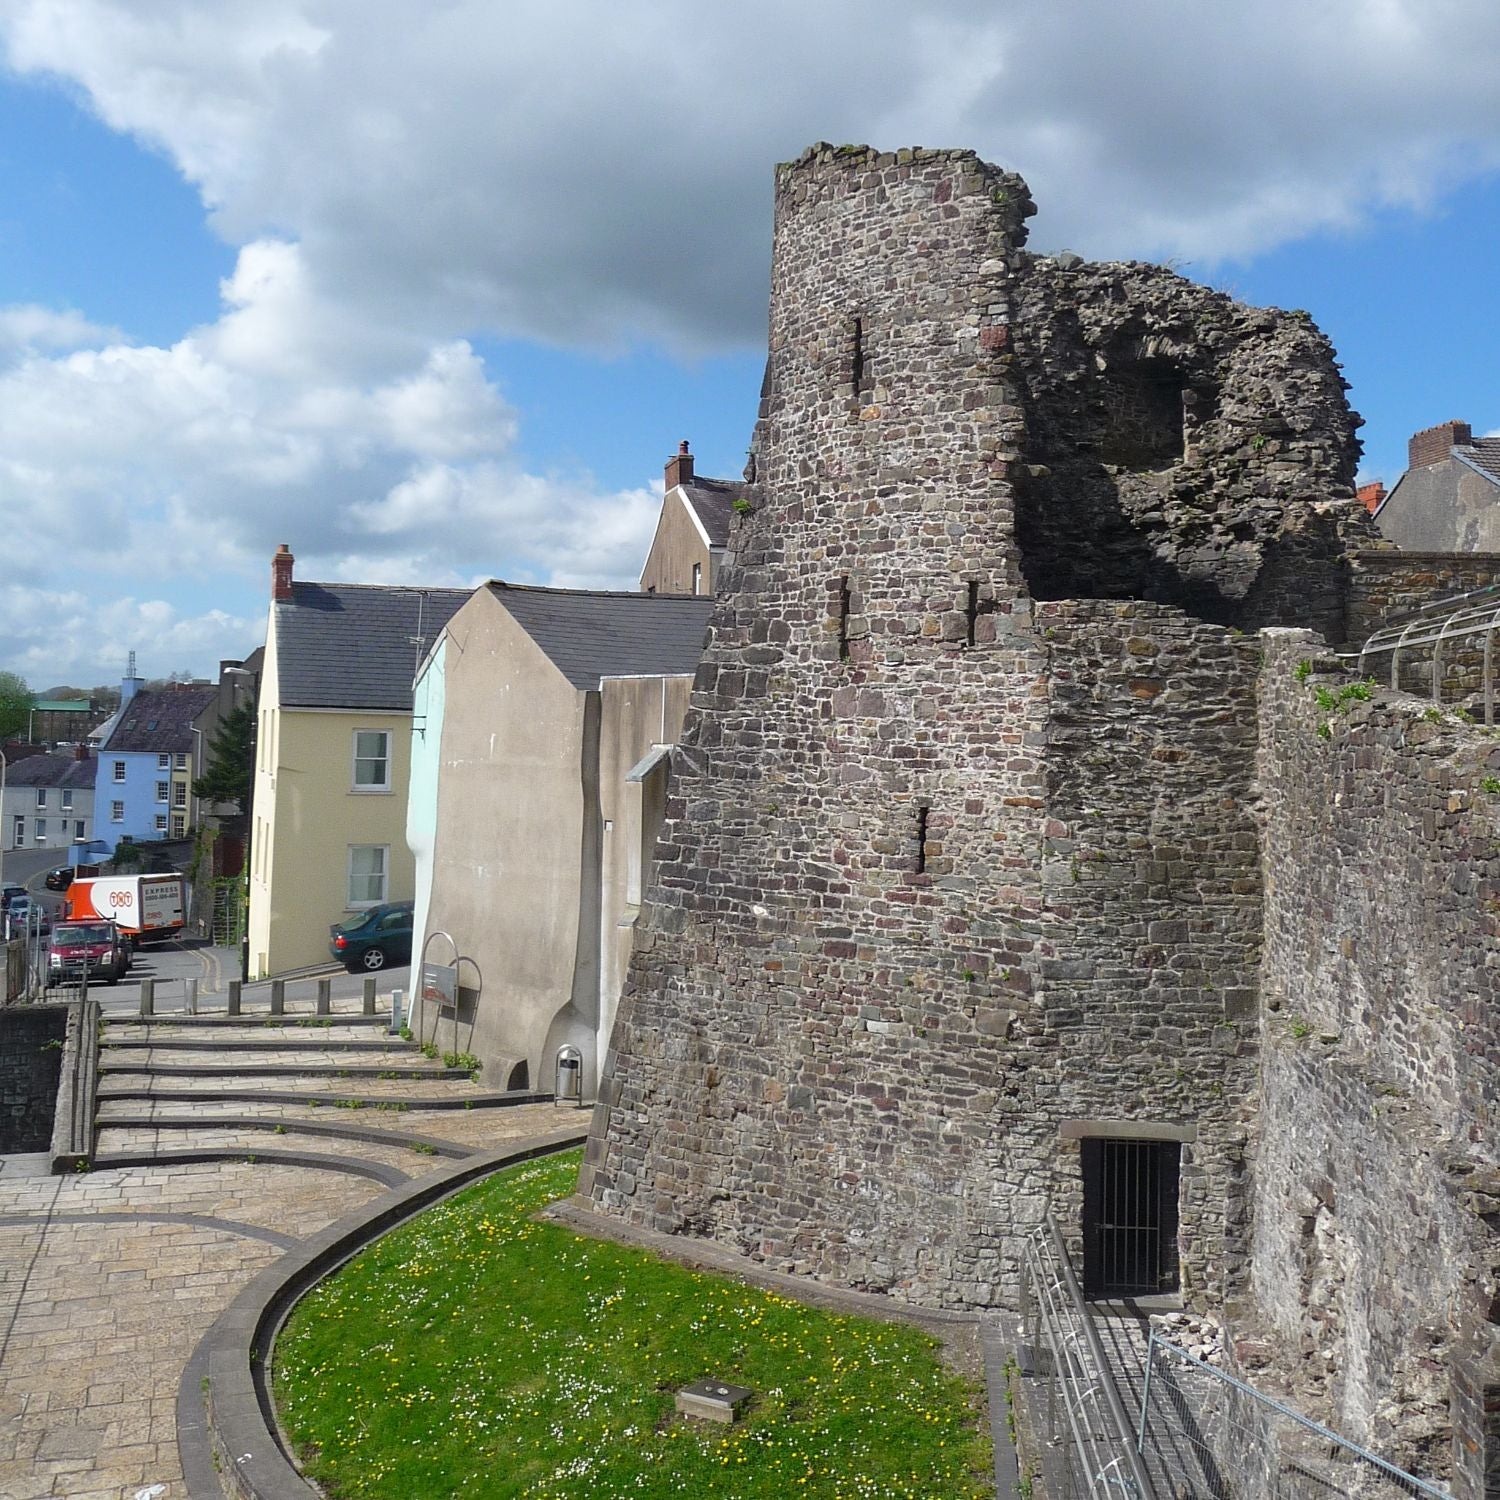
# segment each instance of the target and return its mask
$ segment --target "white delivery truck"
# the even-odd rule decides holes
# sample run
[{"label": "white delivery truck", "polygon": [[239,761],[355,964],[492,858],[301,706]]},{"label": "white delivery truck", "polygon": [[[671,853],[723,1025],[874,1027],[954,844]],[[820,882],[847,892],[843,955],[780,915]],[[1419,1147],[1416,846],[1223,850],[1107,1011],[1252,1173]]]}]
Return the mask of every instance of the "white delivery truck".
[{"label": "white delivery truck", "polygon": [[136,944],[170,939],[183,928],[185,917],[185,880],[179,873],[85,877],[74,881],[63,896],[67,920],[101,919],[114,921],[122,933]]}]

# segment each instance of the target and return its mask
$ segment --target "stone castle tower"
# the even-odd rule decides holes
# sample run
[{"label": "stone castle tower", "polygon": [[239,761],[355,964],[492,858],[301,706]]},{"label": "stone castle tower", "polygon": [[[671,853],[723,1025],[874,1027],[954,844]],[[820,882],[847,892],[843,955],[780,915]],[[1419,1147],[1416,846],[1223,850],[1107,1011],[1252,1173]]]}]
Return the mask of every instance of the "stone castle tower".
[{"label": "stone castle tower", "polygon": [[[580,1185],[599,1210],[672,1231],[711,1236],[772,1264],[930,1304],[985,1307],[1014,1299],[1022,1239],[1049,1206],[1081,1248],[1096,1289],[1173,1290],[1216,1301],[1241,1283],[1249,1227],[1243,1163],[1254,1098],[1262,898],[1252,797],[1258,626],[1288,623],[1341,636],[1344,551],[1373,536],[1352,492],[1356,429],[1328,343],[1303,315],[1252,310],[1157,267],[1036,257],[1023,250],[1032,205],[1025,183],[965,152],[818,147],[778,171],[769,364],[753,452],[753,510],[740,519],[672,781],[665,828]],[[1141,1235],[1110,1238],[1134,1214]]]}]

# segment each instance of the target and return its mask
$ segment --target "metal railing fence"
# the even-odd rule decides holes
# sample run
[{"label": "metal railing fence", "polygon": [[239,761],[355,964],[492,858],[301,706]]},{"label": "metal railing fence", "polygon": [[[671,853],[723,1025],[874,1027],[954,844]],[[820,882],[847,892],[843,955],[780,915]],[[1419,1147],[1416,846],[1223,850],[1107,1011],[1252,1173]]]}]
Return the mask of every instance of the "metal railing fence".
[{"label": "metal railing fence", "polygon": [[1300,1414],[1292,1408],[1150,1332],[1136,1443],[1173,1500],[1384,1500],[1415,1496],[1431,1500],[1450,1500],[1448,1492],[1401,1469],[1376,1454]]},{"label": "metal railing fence", "polygon": [[1133,1430],[1055,1222],[1050,1213],[1026,1243],[1023,1265],[1023,1332],[1034,1362],[1033,1375],[1045,1384],[1046,1438],[1063,1453],[1070,1500],[1155,1500],[1155,1492],[1135,1446]]},{"label": "metal railing fence", "polygon": [[[1495,632],[1500,629],[1500,586],[1492,585],[1435,600],[1372,633],[1357,652],[1358,671],[1369,672],[1388,656],[1387,681],[1393,691],[1402,688],[1402,668],[1425,665],[1429,676],[1428,689],[1433,702],[1441,704],[1446,686],[1461,695],[1466,690],[1482,695],[1484,723],[1493,725],[1495,712]],[[1451,649],[1482,637],[1479,652]]]}]

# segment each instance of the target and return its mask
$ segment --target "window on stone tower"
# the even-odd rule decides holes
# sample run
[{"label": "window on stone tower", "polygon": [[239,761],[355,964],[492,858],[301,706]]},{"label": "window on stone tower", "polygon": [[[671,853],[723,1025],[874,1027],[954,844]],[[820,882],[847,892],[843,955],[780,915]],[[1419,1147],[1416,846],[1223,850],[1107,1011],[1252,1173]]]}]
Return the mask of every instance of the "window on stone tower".
[{"label": "window on stone tower", "polygon": [[1185,453],[1184,398],[1188,388],[1185,374],[1169,360],[1158,358],[1116,360],[1107,368],[1102,384],[1105,422],[1101,448],[1103,462],[1131,470],[1162,469],[1180,461]]},{"label": "window on stone tower", "polygon": [[852,598],[849,578],[844,576],[840,579],[837,599],[838,651],[840,661],[849,659],[849,646],[848,625]]}]

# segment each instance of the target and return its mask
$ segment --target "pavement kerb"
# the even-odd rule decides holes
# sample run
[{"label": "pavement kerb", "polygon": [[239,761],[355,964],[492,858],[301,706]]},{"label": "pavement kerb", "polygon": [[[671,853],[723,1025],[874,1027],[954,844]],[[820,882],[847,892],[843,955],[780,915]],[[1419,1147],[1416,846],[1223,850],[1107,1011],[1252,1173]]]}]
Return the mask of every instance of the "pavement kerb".
[{"label": "pavement kerb", "polygon": [[[177,1401],[180,1458],[192,1500],[221,1500],[221,1490],[239,1500],[315,1500],[319,1493],[298,1471],[280,1444],[269,1392],[267,1359],[279,1328],[298,1299],[358,1251],[400,1223],[478,1179],[504,1168],[583,1144],[587,1129],[573,1126],[522,1146],[512,1145],[475,1155],[427,1174],[329,1226],[254,1278],[206,1333],[184,1371]],[[207,1423],[200,1417],[207,1400]]]}]

